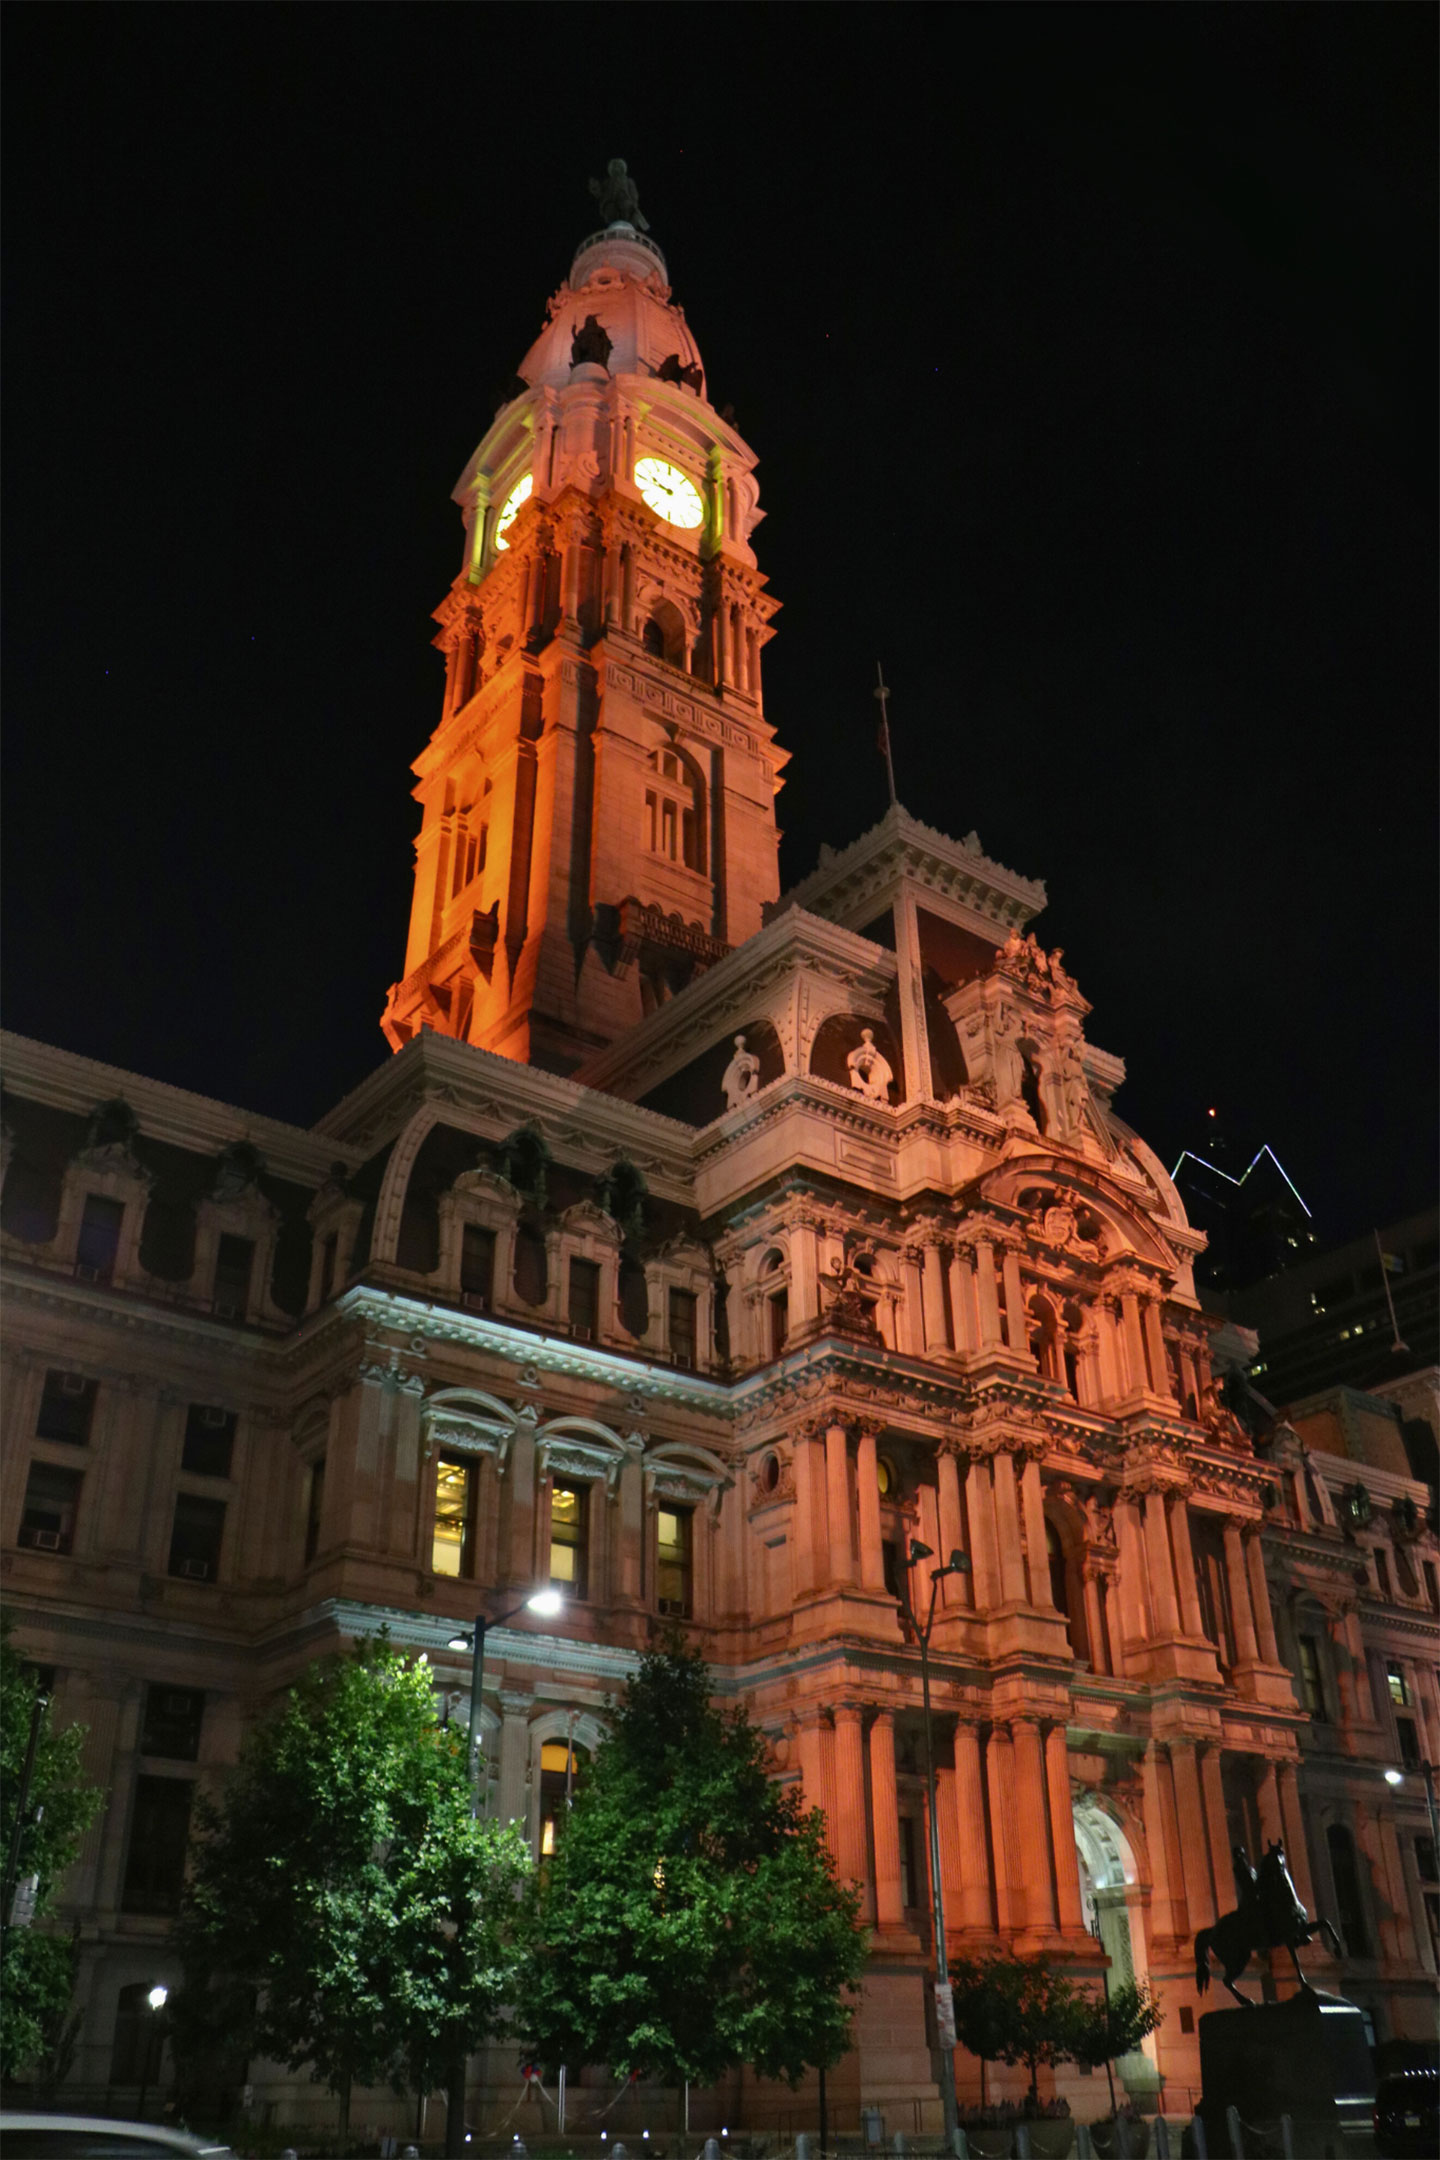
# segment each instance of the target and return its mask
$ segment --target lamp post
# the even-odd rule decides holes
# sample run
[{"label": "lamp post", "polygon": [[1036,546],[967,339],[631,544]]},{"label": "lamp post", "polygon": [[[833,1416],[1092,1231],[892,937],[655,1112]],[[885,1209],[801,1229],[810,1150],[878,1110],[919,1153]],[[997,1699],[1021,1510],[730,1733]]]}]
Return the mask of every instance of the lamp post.
[{"label": "lamp post", "polygon": [[[1414,1766],[1418,1771],[1424,1786],[1432,1846],[1440,1852],[1440,1826],[1437,1822],[1437,1808],[1434,1767],[1427,1759]],[[1405,1782],[1405,1771],[1392,1767],[1383,1772],[1386,1783],[1393,1787],[1398,1787]]]},{"label": "lamp post", "polygon": [[[447,1648],[471,1651],[472,1662],[467,1761],[472,1820],[480,1817],[479,1763],[484,1655],[487,1632],[526,1610],[543,1617],[553,1617],[563,1609],[564,1595],[553,1587],[538,1590],[495,1617],[477,1614],[472,1634],[458,1632],[448,1640]],[[466,2060],[463,2056],[452,2064],[447,2086],[446,2160],[465,2160],[464,2108],[466,2083]]]},{"label": "lamp post", "polygon": [[[949,1987],[934,1764],[928,1654],[940,1582],[947,1576],[970,1572],[969,1557],[958,1549],[953,1549],[946,1564],[931,1570],[931,1589],[924,1626],[919,1623],[907,1594],[901,1601],[902,1611],[920,1646],[935,1966],[935,2006],[940,2059],[940,2081],[947,2151],[958,2153],[958,2114],[954,2075],[954,2042],[953,2001]],[[909,1568],[933,1556],[932,1548],[913,1538],[908,1547]]]},{"label": "lamp post", "polygon": [[150,2015],[144,2026],[142,2049],[142,2075],[136,2118],[143,2122],[151,2077],[151,2068],[159,2015],[168,1999],[168,1988],[163,1984],[157,1984],[148,1991],[147,2000]]}]

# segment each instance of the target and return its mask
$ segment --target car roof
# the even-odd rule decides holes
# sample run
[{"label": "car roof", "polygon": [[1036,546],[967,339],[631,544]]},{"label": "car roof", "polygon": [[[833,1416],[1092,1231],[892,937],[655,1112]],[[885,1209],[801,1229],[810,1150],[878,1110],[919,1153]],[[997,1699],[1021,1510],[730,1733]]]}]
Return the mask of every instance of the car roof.
[{"label": "car roof", "polygon": [[7,2139],[28,2131],[60,2132],[78,2136],[91,2135],[115,2141],[133,2140],[162,2145],[189,2156],[229,2154],[226,2146],[165,2125],[100,2117],[41,2112],[0,2111],[0,2137]]}]

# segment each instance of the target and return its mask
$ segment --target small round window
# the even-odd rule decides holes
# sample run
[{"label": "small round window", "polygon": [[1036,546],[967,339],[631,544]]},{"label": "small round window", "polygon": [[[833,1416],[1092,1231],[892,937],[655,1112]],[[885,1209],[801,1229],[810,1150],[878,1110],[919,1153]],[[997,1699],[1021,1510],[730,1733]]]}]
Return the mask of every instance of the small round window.
[{"label": "small round window", "polygon": [[772,1452],[762,1457],[757,1473],[759,1488],[763,1494],[771,1494],[777,1489],[780,1479],[780,1467],[778,1457]]},{"label": "small round window", "polygon": [[898,1488],[898,1478],[893,1464],[889,1458],[882,1455],[877,1457],[876,1469],[879,1494],[883,1498],[893,1498]]}]

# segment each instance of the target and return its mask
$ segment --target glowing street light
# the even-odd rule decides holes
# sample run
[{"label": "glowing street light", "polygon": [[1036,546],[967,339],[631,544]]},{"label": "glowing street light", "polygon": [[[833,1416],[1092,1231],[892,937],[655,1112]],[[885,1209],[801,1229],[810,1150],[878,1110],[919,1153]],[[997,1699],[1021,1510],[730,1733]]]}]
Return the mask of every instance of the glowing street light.
[{"label": "glowing street light", "polygon": [[151,2015],[144,2028],[142,2048],[142,2077],[136,2118],[143,2122],[151,2077],[159,2013],[168,2001],[168,1986],[158,1983],[150,1988],[146,1998]]}]

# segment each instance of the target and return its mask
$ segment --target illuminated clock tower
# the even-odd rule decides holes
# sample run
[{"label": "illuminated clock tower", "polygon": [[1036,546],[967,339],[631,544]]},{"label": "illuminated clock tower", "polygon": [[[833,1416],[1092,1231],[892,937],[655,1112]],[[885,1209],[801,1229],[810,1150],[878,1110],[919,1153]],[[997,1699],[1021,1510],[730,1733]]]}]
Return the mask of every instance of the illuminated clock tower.
[{"label": "illuminated clock tower", "polygon": [[613,221],[583,242],[507,397],[454,489],[466,524],[464,567],[436,615],[447,674],[442,720],[415,768],[423,812],[404,978],[390,990],[382,1026],[395,1049],[425,1026],[517,1060],[568,1072],[757,930],[779,887],[774,802],[785,758],[762,714],[761,655],[774,609],[750,543],[761,516],[753,452],[709,402],[701,357],[618,160],[600,202]]}]

